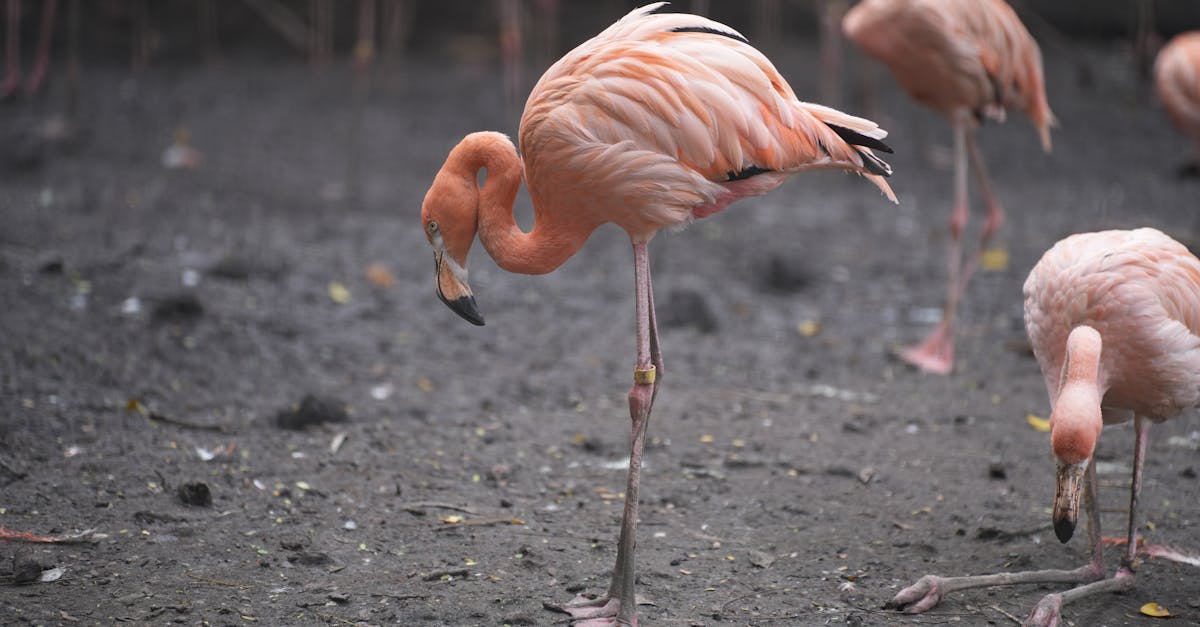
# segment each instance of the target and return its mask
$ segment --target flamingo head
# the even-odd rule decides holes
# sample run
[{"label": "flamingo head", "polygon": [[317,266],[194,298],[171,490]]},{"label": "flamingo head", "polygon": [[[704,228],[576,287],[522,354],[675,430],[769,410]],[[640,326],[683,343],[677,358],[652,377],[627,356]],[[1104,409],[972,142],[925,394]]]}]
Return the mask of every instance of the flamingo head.
[{"label": "flamingo head", "polygon": [[469,322],[479,326],[484,325],[484,320],[479,312],[468,282],[467,255],[476,235],[478,207],[478,190],[473,181],[450,175],[444,168],[436,177],[423,202],[421,213],[423,228],[427,239],[434,251],[436,286],[438,296],[450,309]]},{"label": "flamingo head", "polygon": [[1085,488],[1085,482],[1103,424],[1101,404],[1102,393],[1099,384],[1100,334],[1092,327],[1080,326],[1073,330],[1068,339],[1059,392],[1051,413],[1051,443],[1056,462],[1056,492],[1053,507],[1053,525],[1057,537],[1064,543],[1072,537],[1078,518],[1079,504]]}]

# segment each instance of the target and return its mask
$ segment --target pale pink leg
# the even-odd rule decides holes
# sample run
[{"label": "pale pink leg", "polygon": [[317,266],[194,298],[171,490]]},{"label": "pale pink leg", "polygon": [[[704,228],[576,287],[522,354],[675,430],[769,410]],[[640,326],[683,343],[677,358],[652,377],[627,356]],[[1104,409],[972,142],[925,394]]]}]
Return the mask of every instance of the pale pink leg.
[{"label": "pale pink leg", "polygon": [[1005,213],[1003,207],[994,193],[987,170],[973,130],[967,134],[968,154],[970,158],[970,164],[976,175],[983,199],[987,209],[987,214],[982,227],[979,248],[966,265],[960,278],[959,293],[960,297],[965,292],[969,281],[974,272],[978,267],[983,254],[988,249],[995,234],[1005,222]]},{"label": "pale pink leg", "polygon": [[38,41],[34,65],[26,82],[25,90],[27,94],[32,95],[38,92],[49,68],[50,56],[50,47],[57,4],[57,0],[44,0]]},{"label": "pale pink leg", "polygon": [[641,462],[650,413],[662,373],[662,359],[657,334],[647,247],[646,243],[635,243],[636,306],[637,328],[637,361],[634,384],[629,394],[630,415],[632,420],[631,449],[623,517],[618,543],[617,558],[608,592],[603,597],[593,598],[582,595],[561,608],[582,622],[576,623],[576,627],[606,627],[614,625],[637,626],[634,561]]},{"label": "pale pink leg", "polygon": [[929,336],[920,344],[902,351],[901,358],[925,371],[937,374],[948,374],[953,370],[954,354],[954,330],[957,307],[961,293],[962,257],[961,238],[967,224],[969,208],[967,185],[967,137],[969,121],[965,112],[956,115],[953,121],[954,139],[954,201],[949,224],[951,238],[948,259],[947,295],[942,320]]},{"label": "pale pink leg", "polygon": [[5,77],[3,83],[0,83],[0,98],[7,98],[13,95],[19,87],[21,82],[21,75],[19,61],[20,44],[19,40],[20,0],[6,0],[6,17]]},{"label": "pale pink leg", "polygon": [[[1053,569],[989,575],[945,578],[933,575],[924,576],[914,584],[900,591],[885,607],[911,613],[923,612],[937,605],[946,594],[959,590],[971,588],[1030,583],[1079,583],[1096,582],[1104,577],[1103,558],[1103,548],[1100,542],[1100,529],[1099,508],[1095,497],[1096,483],[1094,465],[1089,465],[1087,472],[1087,484],[1084,496],[1088,520],[1088,538],[1091,556],[1088,564],[1073,570],[1057,570]],[[1086,589],[1087,585],[1060,595],[1048,595],[1038,607],[1049,613],[1054,603],[1061,604],[1078,598],[1077,590]]]}]

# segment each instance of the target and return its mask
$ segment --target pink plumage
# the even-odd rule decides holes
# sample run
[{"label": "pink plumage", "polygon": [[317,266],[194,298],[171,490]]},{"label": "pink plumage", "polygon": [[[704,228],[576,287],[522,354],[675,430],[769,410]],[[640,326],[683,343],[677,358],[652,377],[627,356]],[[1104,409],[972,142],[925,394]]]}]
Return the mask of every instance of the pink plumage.
[{"label": "pink plumage", "polygon": [[1181,244],[1153,228],[1109,231],[1071,235],[1050,248],[1034,268],[1024,285],[1026,330],[1044,375],[1052,404],[1057,398],[1062,382],[1068,335],[1078,326],[1085,325],[1097,330],[1101,346],[1096,385],[1103,400],[1105,424],[1128,420],[1131,412],[1159,422],[1197,405],[1200,395],[1200,262]]},{"label": "pink plumage", "polygon": [[[1024,285],[1026,330],[1045,379],[1051,405],[1051,446],[1056,464],[1056,490],[1052,512],[1055,533],[1063,543],[1072,537],[1082,502],[1088,516],[1089,563],[1073,570],[1044,570],[949,578],[928,575],[896,595],[888,605],[912,613],[925,611],[937,604],[946,593],[966,588],[1027,583],[1079,583],[1068,592],[1048,594],[1036,605],[1025,624],[1035,626],[1059,625],[1063,604],[1107,592],[1133,588],[1135,559],[1140,547],[1137,536],[1137,508],[1150,423],[1166,420],[1200,404],[1200,261],[1181,244],[1153,228],[1071,235],[1054,245],[1034,267]],[[1104,426],[1133,418],[1135,438],[1125,556],[1113,577],[1107,577],[1102,554],[1094,449]],[[1149,549],[1151,554],[1170,555],[1163,550]]]},{"label": "pink plumage", "polygon": [[1168,116],[1179,130],[1192,141],[1196,165],[1200,168],[1200,31],[1192,31],[1175,36],[1160,52],[1155,62],[1154,75],[1156,92]]},{"label": "pink plumage", "polygon": [[[650,279],[648,244],[660,228],[679,225],[720,212],[738,199],[771,191],[795,173],[815,169],[844,169],[864,175],[894,201],[895,197],[883,178],[892,172],[871,150],[891,150],[881,141],[887,134],[874,123],[816,104],[801,102],[770,62],[735,30],[706,18],[682,14],[651,14],[661,3],[637,9],[563,57],[544,74],[529,97],[519,130],[520,156],[507,136],[488,132],[468,134],[451,152],[425,198],[421,211],[424,231],[434,249],[438,296],[469,322],[484,324],[467,281],[466,256],[476,236],[498,265],[510,272],[550,273],[580,249],[595,229],[611,221],[628,232],[634,251],[637,358],[629,403],[633,429],[626,497],[616,561],[608,591],[598,598],[580,597],[560,609],[583,621],[579,626],[636,625],[634,554],[641,455],[652,403],[663,374]],[[534,226],[528,233],[516,225],[511,208],[523,179],[534,204]],[[484,186],[476,183],[480,169],[488,171]]]}]

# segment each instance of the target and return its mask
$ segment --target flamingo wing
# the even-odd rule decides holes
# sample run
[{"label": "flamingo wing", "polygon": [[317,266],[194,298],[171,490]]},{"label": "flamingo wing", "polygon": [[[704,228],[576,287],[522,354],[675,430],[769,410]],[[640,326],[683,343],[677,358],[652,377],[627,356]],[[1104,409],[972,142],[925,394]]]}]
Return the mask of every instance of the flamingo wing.
[{"label": "flamingo wing", "polygon": [[789,174],[806,169],[843,168],[860,171],[891,195],[881,177],[891,171],[870,149],[888,150],[881,140],[887,134],[874,123],[821,106],[801,103],[770,62],[736,31],[706,18],[683,14],[649,14],[658,4],[638,9],[564,57],[547,71],[531,93],[521,124],[520,139],[529,186],[534,193],[551,170],[587,171],[587,182],[609,196],[665,214],[649,218],[659,226],[687,221],[693,207],[713,204],[728,191],[725,184],[768,173]]}]

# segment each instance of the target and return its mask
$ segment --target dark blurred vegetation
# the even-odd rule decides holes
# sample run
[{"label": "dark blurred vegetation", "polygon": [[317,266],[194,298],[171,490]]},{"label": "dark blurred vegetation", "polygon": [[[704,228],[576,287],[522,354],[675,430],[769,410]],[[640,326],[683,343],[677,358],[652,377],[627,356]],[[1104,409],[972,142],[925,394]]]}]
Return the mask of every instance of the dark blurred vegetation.
[{"label": "dark blurred vegetation", "polygon": [[[71,11],[79,10],[77,42],[83,65],[127,63],[161,65],[217,64],[251,58],[282,61],[307,59],[312,34],[304,30],[325,16],[334,58],[350,58],[359,30],[359,14],[367,2],[374,7],[374,30],[383,58],[407,55],[419,58],[499,55],[501,0],[59,0],[52,47],[60,54],[71,44]],[[1200,0],[1011,0],[1036,36],[1134,40],[1140,13],[1149,18],[1149,27],[1164,39],[1181,30],[1200,28]],[[775,41],[789,37],[814,38],[817,34],[817,0],[679,0],[666,10],[699,11],[742,31],[761,47],[770,48]],[[556,56],[592,35],[630,9],[647,2],[623,0],[515,0],[510,4],[520,7],[520,24],[532,23],[535,15],[556,12],[554,43],[544,54]],[[39,15],[45,0],[22,0],[22,46],[28,55],[38,37]]]}]

